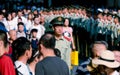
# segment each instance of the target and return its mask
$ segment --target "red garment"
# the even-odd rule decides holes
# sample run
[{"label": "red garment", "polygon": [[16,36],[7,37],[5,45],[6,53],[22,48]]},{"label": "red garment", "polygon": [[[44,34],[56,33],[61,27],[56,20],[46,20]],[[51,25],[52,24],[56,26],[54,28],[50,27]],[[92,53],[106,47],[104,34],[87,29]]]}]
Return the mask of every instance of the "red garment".
[{"label": "red garment", "polygon": [[4,55],[0,57],[0,75],[16,75],[14,66],[12,61],[10,57],[6,55]]},{"label": "red garment", "polygon": [[12,55],[12,48],[13,47],[9,46],[9,50],[8,54],[11,55]]}]

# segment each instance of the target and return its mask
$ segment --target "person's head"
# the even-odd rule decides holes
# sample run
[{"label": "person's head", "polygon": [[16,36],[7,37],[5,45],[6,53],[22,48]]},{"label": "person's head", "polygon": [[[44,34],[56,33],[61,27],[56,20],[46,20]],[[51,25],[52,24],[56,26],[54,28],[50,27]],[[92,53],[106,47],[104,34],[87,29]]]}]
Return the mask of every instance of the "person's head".
[{"label": "person's head", "polygon": [[114,16],[110,13],[107,14],[107,18],[110,22],[111,21],[113,17]]},{"label": "person's head", "polygon": [[33,13],[29,12],[31,13],[28,13],[28,20],[32,20],[33,18]]},{"label": "person's head", "polygon": [[23,32],[24,30],[24,23],[23,22],[19,22],[18,25],[18,31]]},{"label": "person's head", "polygon": [[55,37],[51,34],[47,33],[43,35],[40,39],[38,43],[39,48],[40,52],[44,55],[45,52],[50,51],[54,53],[55,43]]},{"label": "person's head", "polygon": [[13,19],[14,18],[16,17],[16,12],[14,10],[11,14]]},{"label": "person's head", "polygon": [[31,32],[32,37],[35,38],[36,38],[38,30],[36,29],[32,29]]},{"label": "person's head", "polygon": [[103,15],[100,11],[97,16],[100,20],[101,19],[103,18]]},{"label": "person's head", "polygon": [[12,41],[16,40],[17,36],[16,38],[16,31],[14,30],[10,30],[9,33],[10,40],[12,40]]},{"label": "person's head", "polygon": [[5,32],[1,30],[0,31],[0,56],[2,56],[5,52],[6,49],[8,45],[8,40],[6,32]]},{"label": "person's head", "polygon": [[6,18],[6,20],[11,21],[12,20],[12,16],[11,13],[7,13]]},{"label": "person's head", "polygon": [[115,60],[119,62],[120,62],[120,51],[118,50],[113,50],[113,52],[115,56]]},{"label": "person's head", "polygon": [[100,55],[101,51],[107,50],[108,46],[107,42],[103,41],[95,41],[91,46],[93,56],[92,54],[93,59],[94,57],[98,57]]},{"label": "person's head", "polygon": [[17,12],[18,17],[21,17],[23,15],[23,11],[22,10],[18,10],[18,14]]},{"label": "person's head", "polygon": [[32,50],[32,55],[30,59],[28,60],[28,64],[35,63],[36,65],[37,62],[42,60],[42,54],[37,50]]},{"label": "person's head", "polygon": [[67,18],[65,18],[64,26],[67,27],[69,26],[69,19]]},{"label": "person's head", "polygon": [[60,16],[55,18],[51,21],[52,26],[56,36],[61,36],[63,32],[63,28],[65,20],[63,17]]},{"label": "person's head", "polygon": [[19,37],[21,38],[17,38],[14,42],[13,40],[12,46],[13,50],[13,59],[16,60],[17,60],[22,57],[28,59],[31,57],[32,53],[32,49],[30,41],[26,38],[24,37]]},{"label": "person's head", "polygon": [[34,23],[35,25],[39,25],[40,23],[39,15],[35,15],[37,16],[34,16]]},{"label": "person's head", "polygon": [[115,15],[114,20],[115,23],[119,23],[120,21],[120,20],[119,16]]},{"label": "person's head", "polygon": [[[97,58],[92,59],[92,63],[98,65],[98,67],[104,67],[102,70],[107,73],[107,75],[110,75],[114,70],[115,72],[115,68],[118,68],[120,65],[120,63],[115,60],[115,57],[113,52],[109,50],[104,50],[106,51],[102,51],[99,57]],[[105,70],[103,70],[103,69],[104,69]]]}]

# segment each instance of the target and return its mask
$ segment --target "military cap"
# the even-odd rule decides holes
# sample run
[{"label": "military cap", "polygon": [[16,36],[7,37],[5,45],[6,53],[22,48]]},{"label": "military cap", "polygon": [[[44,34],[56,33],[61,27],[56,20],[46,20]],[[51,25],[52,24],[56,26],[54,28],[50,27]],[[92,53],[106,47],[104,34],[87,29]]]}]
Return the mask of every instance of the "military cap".
[{"label": "military cap", "polygon": [[62,17],[60,16],[55,18],[49,23],[53,25],[51,26],[63,26],[65,21],[66,20]]}]

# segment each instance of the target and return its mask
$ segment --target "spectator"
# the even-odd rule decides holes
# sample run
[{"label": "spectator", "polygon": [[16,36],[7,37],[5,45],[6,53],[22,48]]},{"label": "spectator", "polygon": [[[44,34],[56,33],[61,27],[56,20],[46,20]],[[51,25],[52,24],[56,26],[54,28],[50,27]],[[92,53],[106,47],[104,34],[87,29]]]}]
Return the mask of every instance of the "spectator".
[{"label": "spectator", "polygon": [[[23,14],[22,10],[18,10],[17,16],[13,19],[14,25],[17,25],[19,22],[21,18],[21,22],[23,22],[26,26],[27,20],[23,15]],[[17,28],[14,29],[17,30]]]},{"label": "spectator", "polygon": [[[102,51],[103,51],[107,50],[108,46],[108,44],[104,41],[95,41],[91,46],[92,52],[92,56],[85,59],[85,56],[82,61],[82,58],[81,60],[78,67],[76,73],[77,71],[77,75],[82,75],[80,74],[85,75],[90,75],[90,70],[91,72],[94,68],[94,66],[92,66],[92,64],[91,60],[94,58],[100,57],[99,56],[101,52]],[[96,66],[95,65],[95,67],[96,67]]]},{"label": "spectator", "polygon": [[26,37],[26,33],[24,31],[24,23],[23,22],[19,22],[18,25],[17,38],[22,37]]},{"label": "spectator", "polygon": [[28,40],[24,37],[19,37],[21,38],[18,38],[14,41],[12,45],[13,51],[13,58],[15,62],[13,63],[15,63],[15,67],[17,70],[17,74],[20,75],[30,75],[30,73],[27,67],[27,62],[29,58],[30,60],[32,53],[32,49],[30,41]]},{"label": "spectator", "polygon": [[7,13],[6,17],[5,15],[6,19],[7,20],[3,21],[3,22],[5,26],[8,31],[12,30],[16,28],[13,22],[13,19],[11,13]]},{"label": "spectator", "polygon": [[6,54],[6,50],[8,46],[8,43],[7,36],[6,32],[5,32],[1,30],[0,31],[0,75],[17,75],[15,73],[15,69],[12,61],[10,57]]},{"label": "spectator", "polygon": [[43,28],[41,24],[40,26],[40,22],[39,15],[38,15],[34,17],[34,22],[30,28],[30,32],[32,29],[37,29],[38,30],[37,34],[37,38],[40,39],[40,38],[44,33],[43,29],[41,28]]},{"label": "spectator", "polygon": [[38,32],[37,29],[32,29],[31,32],[31,38],[30,39],[32,47],[33,50],[37,50],[38,49],[37,44],[38,44],[37,33]]},{"label": "spectator", "polygon": [[104,51],[102,51],[99,57],[100,58],[96,58],[92,59],[92,63],[96,65],[98,65],[98,66],[95,70],[91,75],[97,75],[95,74],[99,75],[97,74],[102,75],[119,75],[119,74],[115,68],[119,67],[120,65],[120,63],[116,61],[115,60],[114,53],[112,51],[106,50]]},{"label": "spectator", "polygon": [[29,13],[28,15],[26,27],[26,30],[29,31],[31,26],[32,26],[33,22],[33,13]]},{"label": "spectator", "polygon": [[66,39],[71,42],[72,49],[75,49],[75,46],[73,36],[72,32],[73,34],[73,31],[72,27],[69,27],[69,19],[67,18],[65,18],[65,21],[63,29],[63,34]]},{"label": "spectator", "polygon": [[12,44],[14,40],[16,40],[17,37],[16,32],[15,30],[11,30],[8,32],[9,36],[9,54],[12,55]]},{"label": "spectator", "polygon": [[36,75],[40,75],[38,74],[45,75],[69,75],[69,70],[67,64],[65,62],[55,55],[54,51],[55,47],[55,37],[53,35],[49,34],[44,34],[39,41],[39,45],[38,43],[39,47],[40,52],[43,54],[43,60],[37,63],[39,64],[36,65],[35,74]]}]

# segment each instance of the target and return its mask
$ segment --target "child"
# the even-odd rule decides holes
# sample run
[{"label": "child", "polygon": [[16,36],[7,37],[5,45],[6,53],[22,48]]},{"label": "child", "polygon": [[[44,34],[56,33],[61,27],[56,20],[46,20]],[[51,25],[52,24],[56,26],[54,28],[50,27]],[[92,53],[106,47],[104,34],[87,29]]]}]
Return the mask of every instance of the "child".
[{"label": "child", "polygon": [[37,46],[38,42],[37,35],[38,30],[36,29],[32,29],[31,32],[31,39],[30,39],[32,47],[33,50],[37,50],[38,47]]}]

